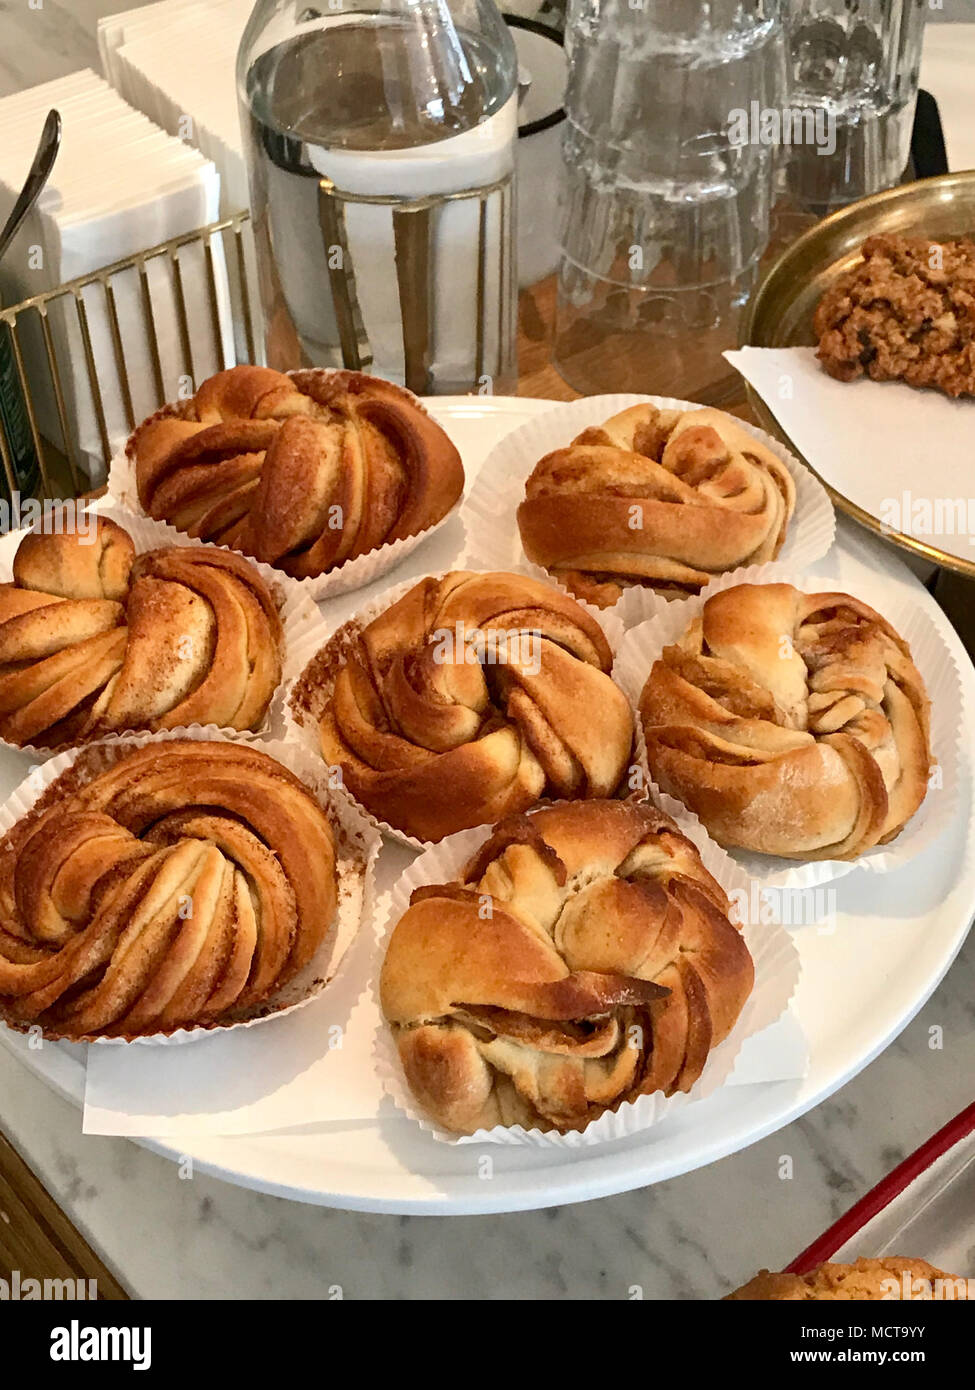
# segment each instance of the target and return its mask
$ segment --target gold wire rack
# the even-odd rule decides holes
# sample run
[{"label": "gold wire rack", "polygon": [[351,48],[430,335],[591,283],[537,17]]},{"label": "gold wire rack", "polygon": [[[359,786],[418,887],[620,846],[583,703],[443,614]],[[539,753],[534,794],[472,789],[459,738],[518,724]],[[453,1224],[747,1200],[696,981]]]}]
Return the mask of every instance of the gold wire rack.
[{"label": "gold wire rack", "polygon": [[[318,187],[318,213],[343,365],[354,370],[368,370],[373,364],[373,354],[361,312],[347,228],[347,206],[384,208],[390,212],[403,343],[403,384],[420,396],[432,391],[431,370],[435,331],[431,272],[437,223],[449,207],[474,202],[477,206],[474,344],[472,391],[478,390],[484,376],[489,331],[495,333],[496,359],[491,365],[491,375],[501,380],[515,371],[514,356],[516,273],[514,257],[506,254],[516,213],[513,171],[509,171],[491,184],[451,192],[412,197],[350,193],[323,177]],[[496,324],[488,325],[489,217],[495,209],[499,224],[497,243],[500,259],[497,273]]]},{"label": "gold wire rack", "polygon": [[[154,302],[153,281],[160,284],[157,268],[163,268],[176,324],[176,350],[186,378],[195,382],[197,366],[194,338],[202,316],[208,320],[218,367],[256,359],[257,334],[248,279],[247,212],[240,212],[192,232],[183,234],[0,310],[0,458],[8,494],[55,500],[78,495],[98,484],[89,465],[84,465],[71,404],[80,387],[87,390],[97,441],[96,456],[107,471],[112,455],[108,405],[116,416],[119,408],[130,433],[137,423],[132,340],[120,321],[119,278],[136,276],[137,293],[125,296],[130,309],[134,300],[140,308],[150,379],[138,386],[154,410],[172,398],[163,367],[157,324],[159,306]],[[105,316],[118,400],[109,400],[96,357],[91,316],[96,306]],[[205,280],[204,304],[189,303],[184,261],[192,247]],[[77,371],[73,347],[79,345],[84,371]]]},{"label": "gold wire rack", "polygon": [[[228,366],[265,360],[263,322],[258,305],[255,239],[266,249],[265,263],[274,266],[274,250],[266,215],[255,224],[245,210],[133,254],[0,311],[0,494],[55,501],[93,490],[110,467],[114,446],[164,403],[192,395],[199,380]],[[473,320],[470,391],[479,391],[486,371],[501,385],[515,373],[515,257],[506,254],[516,217],[511,170],[489,186],[421,197],[372,196],[345,192],[323,177],[319,182],[319,232],[336,324],[335,365],[369,370],[374,356],[363,321],[346,223],[347,204],[388,208],[395,256],[405,384],[421,396],[435,389],[432,373],[435,331],[432,267],[438,220],[459,203],[476,203],[476,230],[469,236],[477,303]],[[288,342],[285,362],[268,347],[269,364],[284,370],[301,364],[302,347]],[[276,323],[281,292],[270,275],[268,321]],[[501,258],[495,272],[489,270],[490,219]]]}]

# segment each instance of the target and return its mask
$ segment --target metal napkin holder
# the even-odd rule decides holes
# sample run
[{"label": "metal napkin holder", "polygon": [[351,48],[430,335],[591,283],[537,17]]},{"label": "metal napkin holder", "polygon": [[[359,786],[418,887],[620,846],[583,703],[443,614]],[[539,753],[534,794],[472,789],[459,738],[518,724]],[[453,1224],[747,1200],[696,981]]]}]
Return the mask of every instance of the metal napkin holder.
[{"label": "metal napkin holder", "polygon": [[[98,374],[89,325],[89,313],[83,294],[92,287],[101,287],[123,406],[130,431],[137,427],[126,348],[121,335],[114,283],[119,275],[134,271],[138,276],[142,325],[149,357],[157,408],[167,400],[156,327],[156,317],[147,268],[162,257],[169,262],[179,342],[185,373],[195,382],[193,348],[179,253],[189,246],[202,247],[209,312],[216,344],[225,339],[215,267],[215,246],[222,243],[227,265],[233,323],[241,325],[248,361],[255,361],[257,338],[246,269],[244,231],[249,215],[243,212],[174,238],[37,295],[0,312],[0,331],[8,340],[39,470],[38,490],[42,498],[54,500],[77,496],[92,486],[78,463],[76,442],[72,437],[64,382],[70,379],[71,367],[58,350],[50,320],[51,308],[61,303],[74,316],[82,345],[88,387],[100,438],[102,460],[107,470],[112,454],[106,421],[104,389]],[[38,421],[36,381],[33,388],[25,367],[21,336],[33,319],[39,326],[64,452],[42,435]],[[9,495],[19,492],[11,444],[0,425],[0,458]]]},{"label": "metal napkin holder", "polygon": [[[178,236],[6,308],[0,307],[0,335],[7,337],[38,467],[37,491],[42,499],[75,498],[93,485],[79,463],[77,441],[73,439],[65,388],[72,372],[52,333],[50,315],[55,305],[65,305],[77,325],[104,468],[108,469],[113,454],[105,412],[105,388],[99,377],[84,294],[93,288],[103,296],[123,411],[130,431],[137,426],[127,352],[120,326],[114,281],[134,270],[138,276],[141,324],[151,368],[151,387],[157,409],[167,401],[148,267],[157,260],[169,263],[181,355],[186,376],[196,383],[192,338],[179,255],[189,247],[203,248],[210,319],[215,343],[227,342],[215,267],[214,247],[221,244],[228,272],[229,309],[237,340],[232,359],[222,365],[263,361],[263,345],[248,277],[251,253],[249,215],[245,210],[192,232]],[[487,368],[502,376],[506,363],[486,364],[489,199],[499,194],[500,268],[496,331],[498,350],[514,341],[513,257],[506,255],[514,218],[514,178],[510,172],[490,186],[412,199],[362,195],[339,190],[329,179],[319,180],[319,220],[343,363],[349,369],[368,370],[374,360],[360,310],[353,259],[349,251],[345,211],[347,203],[389,207],[391,213],[403,344],[405,385],[419,395],[430,393],[434,332],[431,266],[439,216],[450,203],[479,199],[474,370],[470,390],[479,391]],[[22,334],[33,319],[38,325],[64,451],[41,433],[36,391],[25,368]],[[10,497],[19,492],[13,450],[0,421],[0,461]],[[339,258],[327,254],[334,245],[343,249]]]}]

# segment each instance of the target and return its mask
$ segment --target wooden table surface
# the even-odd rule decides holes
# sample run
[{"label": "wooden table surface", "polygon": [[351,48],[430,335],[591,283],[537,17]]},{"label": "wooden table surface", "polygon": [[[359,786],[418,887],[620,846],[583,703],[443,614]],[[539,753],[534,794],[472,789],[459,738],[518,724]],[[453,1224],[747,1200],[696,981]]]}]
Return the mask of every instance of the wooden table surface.
[{"label": "wooden table surface", "polygon": [[[552,355],[558,279],[554,275],[522,291],[519,300],[518,345],[519,376],[517,395],[562,401],[574,400],[583,394],[568,384],[552,363]],[[642,385],[623,384],[607,388],[622,391],[644,391],[649,394],[671,395],[715,405],[741,418],[754,422],[754,417],[747,402],[744,381],[731,366],[705,358],[703,369],[695,374],[705,387],[692,392],[675,380],[671,389],[649,383]],[[796,238],[816,223],[817,218],[785,197],[779,197],[772,210],[769,242],[758,268],[759,279]],[[683,359],[692,369],[699,366],[701,360],[690,354]],[[596,345],[591,356],[598,357],[601,349]]]},{"label": "wooden table surface", "polygon": [[[582,393],[568,384],[551,361],[557,287],[554,275],[522,291],[519,300],[518,350],[519,370],[517,395],[563,401],[578,399]],[[726,372],[721,373],[720,399],[713,402],[730,413],[749,420],[753,419],[747,403],[743,379],[729,367]],[[619,390],[630,390],[628,386],[621,386]],[[649,393],[654,394],[652,386],[647,388]],[[671,394],[659,390],[656,394]]]}]

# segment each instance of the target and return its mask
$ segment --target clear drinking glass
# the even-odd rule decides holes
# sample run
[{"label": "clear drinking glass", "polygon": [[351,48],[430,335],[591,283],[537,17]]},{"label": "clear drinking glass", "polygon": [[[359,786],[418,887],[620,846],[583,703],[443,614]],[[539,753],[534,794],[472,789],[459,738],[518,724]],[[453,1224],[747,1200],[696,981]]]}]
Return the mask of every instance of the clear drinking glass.
[{"label": "clear drinking glass", "polygon": [[720,395],[719,379],[730,374],[721,359],[721,351],[736,344],[738,312],[755,284],[757,265],[768,240],[774,145],[736,137],[734,120],[754,103],[777,110],[784,100],[784,33],[778,0],[571,0],[568,33],[570,64],[564,156],[562,240],[555,347],[556,366],[569,383],[583,392],[642,391],[704,400]]},{"label": "clear drinking glass", "polygon": [[820,214],[896,184],[901,178],[909,157],[927,0],[788,0],[788,40],[790,59],[790,103],[793,108],[822,109],[829,122],[831,152],[809,143],[793,145],[785,165],[786,186],[807,208]]},{"label": "clear drinking glass", "polygon": [[515,224],[512,180],[517,129],[517,65],[513,43],[493,0],[320,0],[259,0],[242,40],[238,61],[238,83],[269,365],[283,370],[306,365],[362,367],[426,394],[502,388],[515,375]]}]

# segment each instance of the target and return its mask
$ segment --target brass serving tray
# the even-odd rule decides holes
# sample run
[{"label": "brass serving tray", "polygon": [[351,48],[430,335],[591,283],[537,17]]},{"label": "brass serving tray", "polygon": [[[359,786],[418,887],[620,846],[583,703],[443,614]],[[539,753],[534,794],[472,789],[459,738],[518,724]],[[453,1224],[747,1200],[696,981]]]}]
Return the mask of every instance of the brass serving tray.
[{"label": "brass serving tray", "polygon": [[[878,233],[928,236],[939,240],[975,235],[975,169],[904,184],[860,201],[830,215],[801,235],[769,269],[745,310],[740,331],[740,345],[762,347],[815,346],[812,318],[819,300],[832,281],[860,259],[859,248],[868,236]],[[894,530],[838,491],[817,473],[838,508],[872,531],[933,563],[975,578],[975,563]],[[803,458],[762,397],[746,382],[747,399],[760,425],[778,438],[798,457]]]}]

